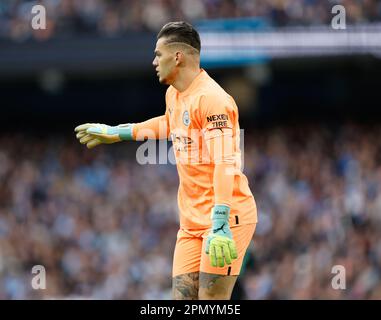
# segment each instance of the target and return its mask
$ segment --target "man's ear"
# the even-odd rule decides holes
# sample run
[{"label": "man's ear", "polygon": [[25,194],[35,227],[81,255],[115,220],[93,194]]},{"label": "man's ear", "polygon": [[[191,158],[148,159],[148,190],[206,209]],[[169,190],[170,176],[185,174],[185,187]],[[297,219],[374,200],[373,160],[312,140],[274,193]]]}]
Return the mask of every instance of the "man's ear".
[{"label": "man's ear", "polygon": [[183,58],[183,53],[181,51],[177,51],[175,54],[176,65],[178,65],[183,62],[184,56]]}]

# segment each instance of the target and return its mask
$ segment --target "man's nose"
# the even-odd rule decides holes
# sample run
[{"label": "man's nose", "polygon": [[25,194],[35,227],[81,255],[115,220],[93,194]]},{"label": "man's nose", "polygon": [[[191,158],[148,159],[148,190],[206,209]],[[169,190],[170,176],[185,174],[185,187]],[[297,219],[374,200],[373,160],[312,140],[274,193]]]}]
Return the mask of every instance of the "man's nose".
[{"label": "man's nose", "polygon": [[152,60],[152,64],[155,68],[157,65],[157,61],[156,60],[158,59],[154,58],[153,62]]}]

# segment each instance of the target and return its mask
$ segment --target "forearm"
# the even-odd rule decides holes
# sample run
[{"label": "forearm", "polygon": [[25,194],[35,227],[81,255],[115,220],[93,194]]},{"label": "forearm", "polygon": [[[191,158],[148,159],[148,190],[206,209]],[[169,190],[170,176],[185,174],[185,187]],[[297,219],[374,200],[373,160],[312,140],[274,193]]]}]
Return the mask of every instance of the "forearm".
[{"label": "forearm", "polygon": [[133,139],[138,141],[148,139],[167,139],[169,133],[169,129],[167,124],[167,120],[165,115],[155,117],[143,122],[133,124]]},{"label": "forearm", "polygon": [[238,257],[237,251],[229,225],[230,207],[232,202],[234,179],[234,164],[223,162],[215,165],[214,174],[214,179],[213,183],[215,195],[215,204],[212,211],[211,218],[212,222],[211,229],[207,239],[206,249],[206,253],[210,255],[211,265],[215,267],[217,266],[222,267],[226,264],[231,264],[232,260]]},{"label": "forearm", "polygon": [[211,162],[214,164],[213,183],[215,198],[215,204],[220,205],[225,205],[230,207],[232,202],[233,188],[234,185],[235,167],[232,135],[228,134],[227,135],[210,138],[207,142],[208,151],[211,158]]},{"label": "forearm", "polygon": [[233,192],[234,184],[234,165],[231,163],[226,163],[222,162],[215,165],[213,180],[213,184],[215,197],[215,204],[220,205],[225,205],[230,207],[232,203]]},{"label": "forearm", "polygon": [[163,139],[168,137],[169,129],[166,115],[162,115],[148,120],[144,122],[134,124],[128,123],[115,126],[110,126],[105,124],[95,123],[87,123],[80,125],[75,128],[76,136],[80,141],[80,143],[85,144],[89,148],[93,148],[101,144],[110,144],[122,141],[135,140],[158,139]]}]

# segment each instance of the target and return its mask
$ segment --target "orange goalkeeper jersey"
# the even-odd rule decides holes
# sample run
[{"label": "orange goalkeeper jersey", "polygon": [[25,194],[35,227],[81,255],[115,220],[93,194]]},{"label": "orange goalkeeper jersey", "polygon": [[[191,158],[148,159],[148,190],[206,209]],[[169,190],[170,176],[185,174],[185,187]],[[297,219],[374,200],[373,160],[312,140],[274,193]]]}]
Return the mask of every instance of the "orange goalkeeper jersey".
[{"label": "orange goalkeeper jersey", "polygon": [[[180,92],[171,86],[167,89],[166,98],[166,116],[175,155],[179,177],[178,202],[180,214],[180,227],[184,229],[202,229],[211,227],[211,210],[215,203],[215,197],[213,185],[214,168],[217,161],[233,163],[235,169],[230,173],[234,175],[233,196],[231,202],[230,225],[257,223],[257,211],[255,201],[248,185],[248,180],[241,170],[240,131],[238,120],[238,108],[233,100],[202,68],[200,73],[185,91]],[[212,150],[220,150],[219,146],[211,146],[212,141],[216,141],[216,137],[225,137],[233,142],[226,148],[220,152]]]}]

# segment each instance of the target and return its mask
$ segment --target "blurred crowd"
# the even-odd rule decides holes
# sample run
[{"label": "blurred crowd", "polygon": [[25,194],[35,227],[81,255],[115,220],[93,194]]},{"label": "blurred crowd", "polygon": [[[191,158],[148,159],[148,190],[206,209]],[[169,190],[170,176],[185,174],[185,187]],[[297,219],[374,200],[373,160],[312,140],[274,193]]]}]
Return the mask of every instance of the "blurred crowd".
[{"label": "blurred crowd", "polygon": [[[331,130],[315,127],[302,127],[298,129],[274,130],[253,137],[249,149],[245,152],[248,173],[259,205],[260,221],[251,251],[254,258],[246,274],[244,283],[248,299],[381,299],[381,283],[380,279],[381,261],[381,145],[381,131],[379,127],[368,128],[349,125],[339,129]],[[332,285],[337,280],[335,266],[343,266],[345,270],[345,290],[333,290]]]},{"label": "blurred crowd", "polygon": [[[341,0],[337,1],[321,0],[164,0],[84,0],[77,1],[71,0],[1,0],[0,5],[0,38],[5,38],[21,41],[32,38],[40,40],[46,40],[55,37],[64,37],[91,34],[108,37],[121,36],[129,32],[138,31],[152,31],[156,33],[167,21],[182,20],[193,22],[204,19],[229,18],[261,17],[274,26],[305,25],[314,25],[319,24],[330,25],[333,15],[331,11],[333,6],[337,4],[343,4],[346,10],[346,22],[352,24],[381,21],[381,2],[376,0]],[[36,4],[41,4],[45,6],[47,15],[47,29],[35,31],[31,28],[31,7]]]},{"label": "blurred crowd", "polygon": [[[74,136],[28,136],[27,144],[24,134],[1,134],[0,140],[0,299],[170,299],[172,256],[178,228],[177,205],[176,200],[178,181],[176,169],[173,165],[138,165],[135,156],[139,143],[135,142],[103,146],[88,150],[77,142]],[[259,213],[259,223],[247,255],[238,286],[241,290],[233,295],[237,299],[381,299],[381,128],[354,124],[337,127],[320,126],[280,127],[257,130],[245,134],[244,169],[257,202]],[[46,271],[46,290],[33,290],[31,283],[34,276],[31,271],[34,265],[43,265]],[[345,282],[339,281],[344,290],[332,288],[334,265],[345,269]]]}]

